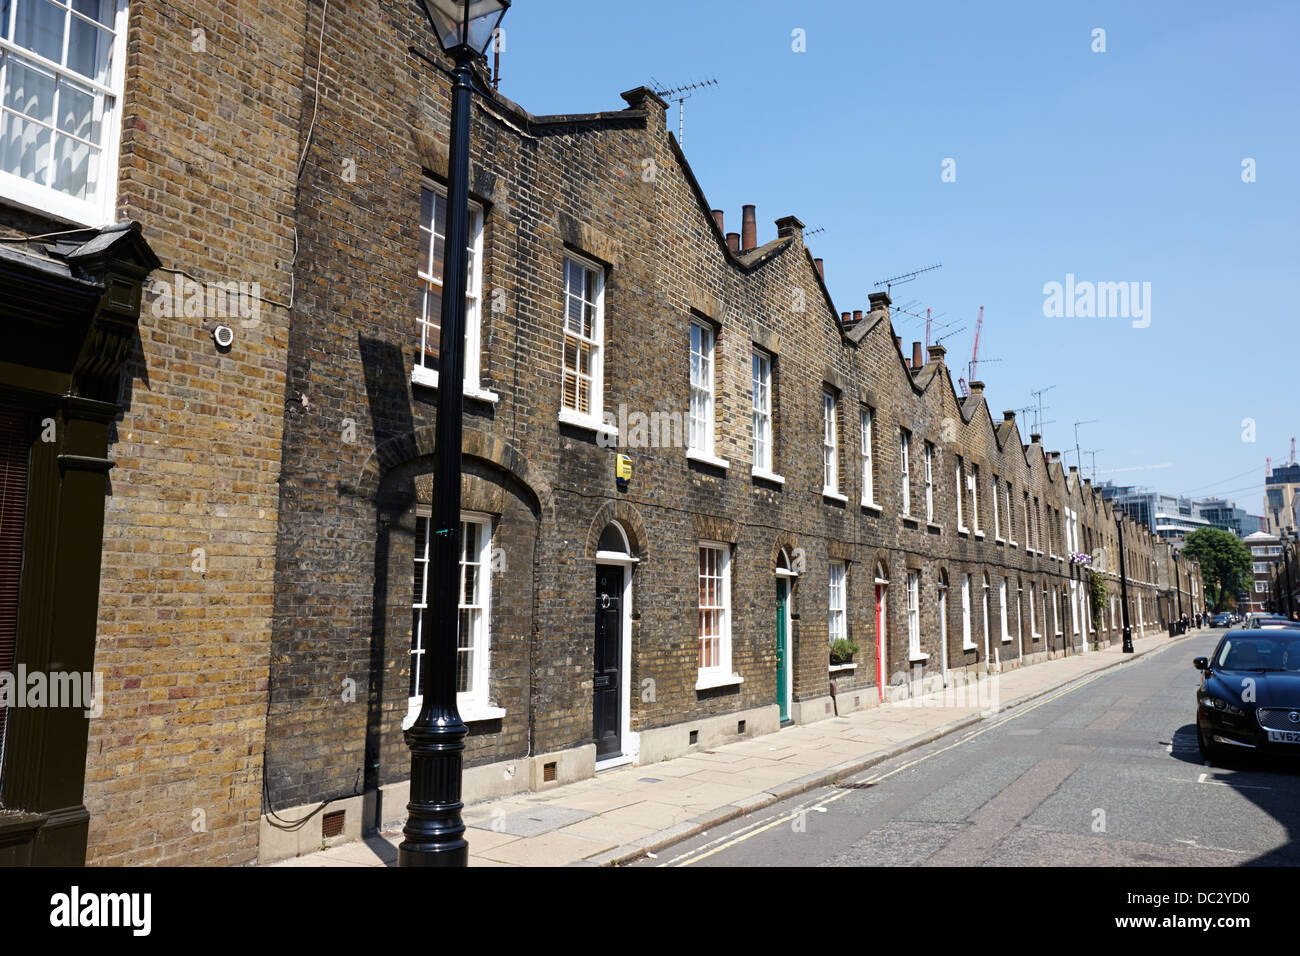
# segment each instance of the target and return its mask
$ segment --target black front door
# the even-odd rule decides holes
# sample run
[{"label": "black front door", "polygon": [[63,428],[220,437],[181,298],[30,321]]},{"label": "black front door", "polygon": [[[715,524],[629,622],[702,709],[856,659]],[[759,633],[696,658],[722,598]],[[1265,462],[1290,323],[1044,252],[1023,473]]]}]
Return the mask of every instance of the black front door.
[{"label": "black front door", "polygon": [[597,760],[621,755],[621,726],[622,615],[621,604],[624,569],[617,566],[597,565],[596,595],[593,710]]}]

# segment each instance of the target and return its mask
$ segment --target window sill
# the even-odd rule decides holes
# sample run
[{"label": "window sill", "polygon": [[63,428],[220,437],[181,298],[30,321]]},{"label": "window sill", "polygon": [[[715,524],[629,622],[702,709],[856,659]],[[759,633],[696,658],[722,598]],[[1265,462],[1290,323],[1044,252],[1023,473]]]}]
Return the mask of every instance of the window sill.
[{"label": "window sill", "polygon": [[1015,548],[1019,547],[1018,543],[1012,540],[1007,541],[1007,543],[1010,547]]},{"label": "window sill", "polygon": [[714,456],[702,451],[688,448],[686,453],[687,459],[726,471],[730,465],[729,461]]},{"label": "window sill", "polygon": [[755,467],[751,469],[751,476],[755,479],[773,483],[779,485],[784,485],[785,481],[784,477],[768,470]]},{"label": "window sill", "polygon": [[700,673],[695,686],[696,691],[721,687],[738,685],[743,683],[743,678],[736,674],[714,673]]},{"label": "window sill", "polygon": [[[467,704],[463,706],[458,704],[458,711],[461,719],[465,724],[503,719],[507,712],[504,708],[491,706],[483,704]],[[405,730],[412,726],[418,716],[422,703],[422,698],[413,698],[409,704],[408,711],[401,724],[401,728]]]},{"label": "window sill", "polygon": [[[410,383],[434,389],[439,388],[439,372],[418,365],[413,367],[410,379]],[[463,385],[463,396],[493,404],[499,403],[500,398],[498,394],[465,381]]]},{"label": "window sill", "polygon": [[917,655],[911,655],[909,652],[909,663],[915,664],[916,663],[923,663],[929,660],[930,656],[928,653],[921,653]]},{"label": "window sill", "polygon": [[1001,638],[1001,643],[1008,644],[1012,643],[1013,639],[1011,636],[1005,636]]},{"label": "window sill", "polygon": [[927,522],[926,526],[928,531],[936,533],[942,533],[942,525],[934,522]]},{"label": "window sill", "polygon": [[828,665],[828,672],[832,674],[839,673],[850,673],[856,671],[858,664],[850,661],[850,663],[834,664]]},{"label": "window sill", "polygon": [[563,407],[559,410],[558,422],[590,431],[618,443],[619,435],[618,429],[591,415],[585,415]]},{"label": "window sill", "polygon": [[822,495],[824,499],[833,501],[844,504],[847,504],[849,498],[831,489],[823,488]]},{"label": "window sill", "polygon": [[969,643],[963,642],[962,649],[964,651],[976,651],[979,649],[979,645],[974,643]]},{"label": "window sill", "polygon": [[958,534],[963,537],[969,537],[969,529],[962,527],[959,525],[957,529]]},{"label": "window sill", "polygon": [[878,515],[883,514],[883,507],[873,501],[863,501],[861,504],[861,509],[872,512]]},{"label": "window sill", "polygon": [[919,528],[919,519],[909,514],[904,514],[899,516],[901,521],[906,525],[913,528]]},{"label": "window sill", "polygon": [[985,533],[981,530],[974,530],[974,537],[978,539],[982,540],[986,537]]}]

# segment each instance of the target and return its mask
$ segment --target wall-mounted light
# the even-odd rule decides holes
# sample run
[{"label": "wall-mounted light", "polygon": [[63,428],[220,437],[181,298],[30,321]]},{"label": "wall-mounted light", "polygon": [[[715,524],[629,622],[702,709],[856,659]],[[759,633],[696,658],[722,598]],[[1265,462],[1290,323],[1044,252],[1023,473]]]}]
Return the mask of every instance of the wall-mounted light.
[{"label": "wall-mounted light", "polygon": [[222,349],[229,349],[233,343],[234,337],[234,332],[232,328],[224,325],[218,325],[213,329],[212,334],[215,342],[218,347]]}]

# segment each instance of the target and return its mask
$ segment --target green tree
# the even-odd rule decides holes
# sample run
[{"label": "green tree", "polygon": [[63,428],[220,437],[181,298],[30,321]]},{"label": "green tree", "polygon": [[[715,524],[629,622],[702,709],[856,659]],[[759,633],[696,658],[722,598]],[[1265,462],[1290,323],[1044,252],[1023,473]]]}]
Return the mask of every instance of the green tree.
[{"label": "green tree", "polygon": [[1215,528],[1200,528],[1187,535],[1183,553],[1199,561],[1207,595],[1213,608],[1222,609],[1234,602],[1237,594],[1246,588],[1251,575],[1251,556],[1245,545],[1231,532]]}]

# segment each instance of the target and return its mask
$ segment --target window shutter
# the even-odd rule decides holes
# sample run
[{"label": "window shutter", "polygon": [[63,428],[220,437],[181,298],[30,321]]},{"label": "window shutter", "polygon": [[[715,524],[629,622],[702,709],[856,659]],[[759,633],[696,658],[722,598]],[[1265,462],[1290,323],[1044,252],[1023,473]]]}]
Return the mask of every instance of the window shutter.
[{"label": "window shutter", "polygon": [[[13,672],[15,655],[22,563],[30,445],[27,434],[25,416],[17,410],[0,406],[0,671]],[[4,707],[0,705],[0,772],[3,772],[4,734],[7,713]]]}]

